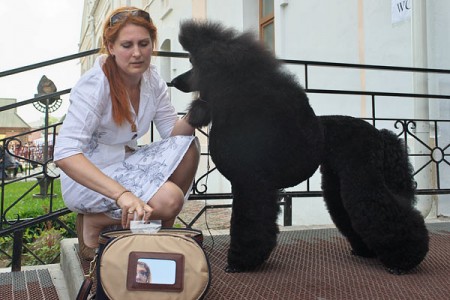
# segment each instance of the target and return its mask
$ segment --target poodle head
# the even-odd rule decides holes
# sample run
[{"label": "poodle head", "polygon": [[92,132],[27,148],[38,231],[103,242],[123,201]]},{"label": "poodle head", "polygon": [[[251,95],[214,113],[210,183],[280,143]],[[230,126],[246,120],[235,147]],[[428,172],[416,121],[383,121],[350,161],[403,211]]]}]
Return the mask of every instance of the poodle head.
[{"label": "poodle head", "polygon": [[267,87],[273,80],[280,66],[272,51],[263,45],[252,32],[240,32],[232,28],[226,27],[217,22],[188,20],[180,24],[179,41],[182,46],[189,54],[192,69],[174,78],[171,83],[176,88],[184,92],[198,92],[200,100],[192,102],[189,108],[189,114],[191,121],[191,125],[203,125],[212,119],[212,115],[218,116],[214,111],[227,111],[233,109],[238,102],[242,108],[243,102],[248,104],[252,101],[258,101],[258,97],[247,97],[243,95],[244,91],[252,92],[252,89],[241,88],[253,85],[256,81],[259,86]]},{"label": "poodle head", "polygon": [[264,72],[264,70],[275,70],[278,63],[271,50],[267,48],[257,39],[257,35],[251,32],[240,32],[232,28],[223,26],[221,23],[209,21],[201,21],[190,20],[180,23],[179,41],[182,46],[189,54],[193,70],[190,76],[191,85],[197,84],[197,86],[191,88],[191,90],[200,90],[202,82],[206,82],[210,85],[215,78],[219,82],[236,80],[237,74],[241,79],[245,70],[252,70],[252,72]]},{"label": "poodle head", "polygon": [[203,57],[208,54],[211,50],[210,49],[221,47],[234,39],[238,34],[238,32],[231,28],[226,28],[221,24],[216,22],[188,20],[181,23],[179,35],[179,42],[183,47],[191,56],[196,57],[198,56]]}]

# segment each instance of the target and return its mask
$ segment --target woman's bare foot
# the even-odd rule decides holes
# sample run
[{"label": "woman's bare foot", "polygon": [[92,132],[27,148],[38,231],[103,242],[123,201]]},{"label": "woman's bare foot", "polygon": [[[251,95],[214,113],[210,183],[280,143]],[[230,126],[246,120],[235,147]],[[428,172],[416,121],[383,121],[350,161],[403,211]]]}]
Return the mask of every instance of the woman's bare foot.
[{"label": "woman's bare foot", "polygon": [[117,220],[109,218],[109,217],[102,213],[95,214],[85,214],[83,222],[83,239],[86,246],[90,248],[97,248],[99,245],[99,236],[101,232],[105,227],[113,225],[121,224],[121,220]]}]

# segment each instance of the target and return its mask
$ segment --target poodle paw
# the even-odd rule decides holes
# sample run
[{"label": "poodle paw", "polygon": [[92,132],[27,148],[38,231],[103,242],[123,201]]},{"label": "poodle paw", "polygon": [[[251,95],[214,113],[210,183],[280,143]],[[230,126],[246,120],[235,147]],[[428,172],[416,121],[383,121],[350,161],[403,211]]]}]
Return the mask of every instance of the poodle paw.
[{"label": "poodle paw", "polygon": [[352,249],[351,252],[352,255],[362,257],[368,258],[372,258],[376,256],[374,252],[370,251],[359,251]]},{"label": "poodle paw", "polygon": [[228,273],[239,273],[244,272],[244,270],[238,267],[234,266],[227,265],[225,268],[225,272]]},{"label": "poodle paw", "polygon": [[189,124],[195,128],[199,128],[205,126],[207,126],[211,121],[211,111],[208,102],[200,98],[197,99],[192,101],[189,108],[188,113],[188,120]]},{"label": "poodle paw", "polygon": [[392,274],[395,275],[403,275],[407,273],[405,270],[398,268],[387,268],[387,271]]}]

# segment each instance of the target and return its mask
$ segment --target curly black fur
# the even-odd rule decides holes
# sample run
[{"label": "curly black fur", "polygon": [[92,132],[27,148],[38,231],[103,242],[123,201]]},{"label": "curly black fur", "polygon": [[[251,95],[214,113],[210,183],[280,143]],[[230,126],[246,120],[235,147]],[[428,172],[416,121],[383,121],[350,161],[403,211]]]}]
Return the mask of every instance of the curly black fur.
[{"label": "curly black fur", "polygon": [[[172,82],[174,86],[185,91],[198,91],[201,98],[209,103],[209,112],[198,108],[196,99],[188,112],[197,125],[211,117],[211,126],[209,143],[211,156],[218,170],[231,182],[233,191],[233,203],[230,234],[231,240],[228,256],[227,272],[249,271],[256,268],[266,260],[275,246],[278,230],[276,222],[279,209],[277,203],[277,194],[279,189],[297,184],[307,179],[317,170],[321,157],[323,142],[322,130],[304,91],[292,75],[286,72],[270,50],[265,48],[251,33],[241,33],[213,22],[199,23],[192,21],[182,23],[179,35],[180,44],[189,52],[193,69],[175,78]],[[204,118],[199,115],[205,114]]]},{"label": "curly black fur", "polygon": [[325,156],[320,168],[322,175],[322,187],[325,201],[332,219],[337,227],[350,243],[353,254],[365,257],[378,257],[391,273],[402,274],[418,265],[428,253],[428,233],[422,215],[414,208],[415,200],[414,191],[413,170],[408,158],[406,148],[400,139],[392,132],[384,129],[380,131],[365,121],[351,117],[339,116],[320,116],[325,134]]},{"label": "curly black fur", "polygon": [[366,257],[376,256],[392,273],[401,274],[417,266],[424,258],[428,250],[428,233],[421,215],[413,206],[415,202],[413,177],[405,146],[397,136],[388,130],[378,130],[365,121],[345,116],[326,116],[316,117],[302,88],[291,74],[285,72],[270,50],[266,49],[249,33],[241,34],[217,23],[188,21],[182,24],[179,39],[182,46],[190,53],[193,69],[173,79],[174,86],[186,92],[198,91],[202,100],[209,104],[207,109],[205,103],[194,100],[189,109],[193,125],[206,125],[211,119],[210,144],[211,156],[218,169],[232,184],[233,202],[227,272],[237,272],[253,270],[263,263],[276,245],[278,207],[277,202],[277,189],[295,185],[309,178],[321,162],[322,184],[325,202],[333,221],[351,245],[353,254]]},{"label": "curly black fur", "polygon": [[196,128],[207,126],[211,121],[211,114],[209,104],[205,101],[200,98],[197,99],[191,102],[188,109],[188,121],[190,125]]}]

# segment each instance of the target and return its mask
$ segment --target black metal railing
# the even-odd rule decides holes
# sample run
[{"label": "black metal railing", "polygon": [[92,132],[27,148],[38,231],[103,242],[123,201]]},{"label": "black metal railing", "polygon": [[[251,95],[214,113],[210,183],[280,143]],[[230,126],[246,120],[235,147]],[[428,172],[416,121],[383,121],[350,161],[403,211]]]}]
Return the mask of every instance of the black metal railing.
[{"label": "black metal railing", "polygon": [[[66,230],[69,236],[76,236],[74,230],[67,225],[62,218],[71,212],[65,207],[55,207],[54,202],[54,189],[57,176],[53,162],[52,148],[47,144],[44,149],[38,149],[23,151],[14,151],[12,144],[24,150],[26,137],[34,132],[43,131],[49,134],[53,146],[58,128],[62,123],[44,124],[43,127],[0,139],[0,143],[3,147],[2,154],[6,151],[27,167],[23,177],[10,180],[1,179],[0,212],[0,239],[8,239],[14,244],[12,254],[0,247],[0,254],[9,259],[13,270],[20,270],[22,252],[30,252],[42,264],[57,261],[58,255],[45,262],[26,245],[22,243],[25,232],[31,227],[51,221]],[[378,101],[387,97],[395,99],[415,99],[422,98],[449,101],[450,95],[423,94],[408,92],[373,91],[344,89],[321,89],[311,87],[311,71],[314,67],[323,68],[339,68],[345,70],[352,69],[408,73],[443,74],[450,75],[450,70],[397,67],[293,60],[281,60],[288,65],[300,66],[303,68],[304,86],[312,101],[315,95],[354,96],[364,96],[370,98],[371,117],[365,119],[374,125],[389,128],[405,139],[407,147],[409,141],[421,144],[424,150],[419,152],[410,152],[410,156],[424,158],[423,165],[416,168],[415,175],[420,174],[427,167],[432,166],[434,185],[425,187],[418,186],[417,195],[439,195],[450,194],[450,189],[441,182],[442,169],[450,165],[447,152],[450,145],[448,140],[439,138],[439,127],[448,125],[450,120],[398,118],[384,118],[378,115]],[[213,191],[208,184],[208,178],[214,175],[221,176],[215,168],[206,163],[205,169],[200,170],[194,185],[190,200],[232,200],[232,192]],[[284,226],[292,225],[292,206],[294,198],[322,197],[320,186],[314,187],[309,180],[297,187],[280,191],[280,203],[284,208]],[[3,77],[40,68],[83,57],[96,54],[98,49],[75,54],[11,70],[0,72],[0,81]],[[29,201],[30,195],[40,199],[46,199],[44,213],[31,218],[21,217],[14,213],[15,209]],[[50,94],[44,95],[1,107],[1,112],[48,100],[70,93],[70,88]],[[425,122],[430,125],[433,143],[422,139],[414,132],[418,122]],[[181,220],[186,227],[191,227],[207,209],[231,207],[231,204],[210,204],[206,204],[192,220]],[[8,190],[17,182],[31,182],[26,190],[12,200]],[[154,55],[176,58],[188,58],[186,53],[158,52]],[[198,130],[195,134],[208,138],[208,130]],[[208,150],[202,152],[202,158],[209,160]],[[38,188],[39,193],[31,195]],[[44,156],[37,154],[47,152]]]}]

